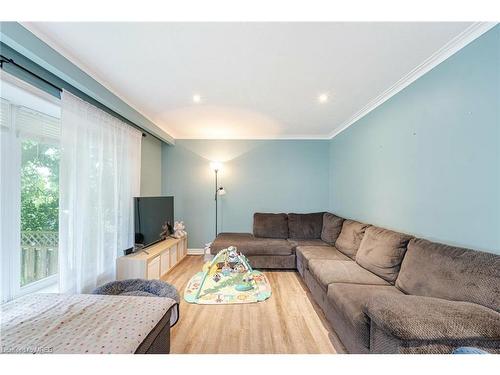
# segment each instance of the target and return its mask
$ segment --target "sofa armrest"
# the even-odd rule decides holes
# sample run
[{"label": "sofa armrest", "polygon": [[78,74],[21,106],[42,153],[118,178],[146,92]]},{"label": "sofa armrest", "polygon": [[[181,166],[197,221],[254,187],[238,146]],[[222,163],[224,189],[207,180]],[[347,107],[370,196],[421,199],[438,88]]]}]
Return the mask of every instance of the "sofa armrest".
[{"label": "sofa armrest", "polygon": [[454,341],[473,340],[500,341],[500,313],[480,305],[467,302],[450,301],[436,298],[419,296],[402,295],[400,296],[381,296],[371,299],[364,307],[365,314],[371,319],[371,323],[386,334],[399,340],[414,341]]}]

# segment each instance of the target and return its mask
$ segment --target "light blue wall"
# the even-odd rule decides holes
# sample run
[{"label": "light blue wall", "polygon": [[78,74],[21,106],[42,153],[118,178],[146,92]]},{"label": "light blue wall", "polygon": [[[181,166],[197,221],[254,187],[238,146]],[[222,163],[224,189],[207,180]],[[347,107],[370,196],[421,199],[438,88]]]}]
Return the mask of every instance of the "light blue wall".
[{"label": "light blue wall", "polygon": [[500,26],[497,26],[422,77],[332,140],[330,147],[330,176],[331,182],[330,207],[332,211],[344,216],[448,243],[500,253]]},{"label": "light blue wall", "polygon": [[162,146],[163,142],[156,138],[148,135],[148,136],[142,138],[141,151],[141,170],[140,193],[141,196],[160,196],[162,192]]},{"label": "light blue wall", "polygon": [[329,141],[257,141],[177,140],[175,146],[164,145],[162,154],[163,176],[163,194],[175,196],[175,218],[184,220],[188,230],[190,248],[201,248],[206,243],[213,240],[215,230],[214,175],[208,166],[211,160],[223,161],[224,168],[220,175],[220,184],[227,190],[227,194],[220,199],[219,231],[232,232],[251,232],[253,212],[310,212],[327,210],[329,196]]}]

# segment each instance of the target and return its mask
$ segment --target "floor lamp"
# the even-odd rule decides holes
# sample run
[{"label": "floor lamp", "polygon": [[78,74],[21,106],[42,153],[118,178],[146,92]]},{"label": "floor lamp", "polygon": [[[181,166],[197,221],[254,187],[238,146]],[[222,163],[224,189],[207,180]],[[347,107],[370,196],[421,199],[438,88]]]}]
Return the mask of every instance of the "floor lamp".
[{"label": "floor lamp", "polygon": [[218,162],[211,162],[210,165],[215,174],[215,228],[215,237],[217,237],[218,231],[218,196],[221,195],[225,195],[226,193],[225,189],[223,187],[219,187],[218,184],[218,172],[222,170],[222,163]]}]

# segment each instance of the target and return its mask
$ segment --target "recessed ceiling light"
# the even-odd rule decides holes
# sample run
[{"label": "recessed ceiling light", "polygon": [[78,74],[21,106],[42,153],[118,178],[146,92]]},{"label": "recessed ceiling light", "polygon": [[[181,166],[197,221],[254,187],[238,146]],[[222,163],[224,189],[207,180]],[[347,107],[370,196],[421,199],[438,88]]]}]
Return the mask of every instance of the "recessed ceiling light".
[{"label": "recessed ceiling light", "polygon": [[201,95],[197,94],[194,94],[192,98],[193,102],[196,103],[200,103],[202,98],[201,99]]},{"label": "recessed ceiling light", "polygon": [[328,102],[329,98],[329,97],[328,93],[323,93],[319,95],[318,96],[318,102],[320,103],[324,103]]}]

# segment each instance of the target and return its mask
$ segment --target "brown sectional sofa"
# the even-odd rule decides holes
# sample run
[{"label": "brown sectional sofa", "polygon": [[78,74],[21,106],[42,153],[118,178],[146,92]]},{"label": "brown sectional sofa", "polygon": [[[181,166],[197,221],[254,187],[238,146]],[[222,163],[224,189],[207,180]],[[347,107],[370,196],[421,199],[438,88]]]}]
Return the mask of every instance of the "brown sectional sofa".
[{"label": "brown sectional sofa", "polygon": [[500,353],[500,255],[439,244],[405,234],[339,217],[330,213],[296,214],[269,214],[255,213],[254,218],[254,233],[221,233],[211,245],[211,252],[215,255],[220,249],[233,245],[245,254],[255,268],[270,268],[297,269],[311,293],[348,351],[352,353],[449,353],[459,346],[474,346],[493,353]]}]

